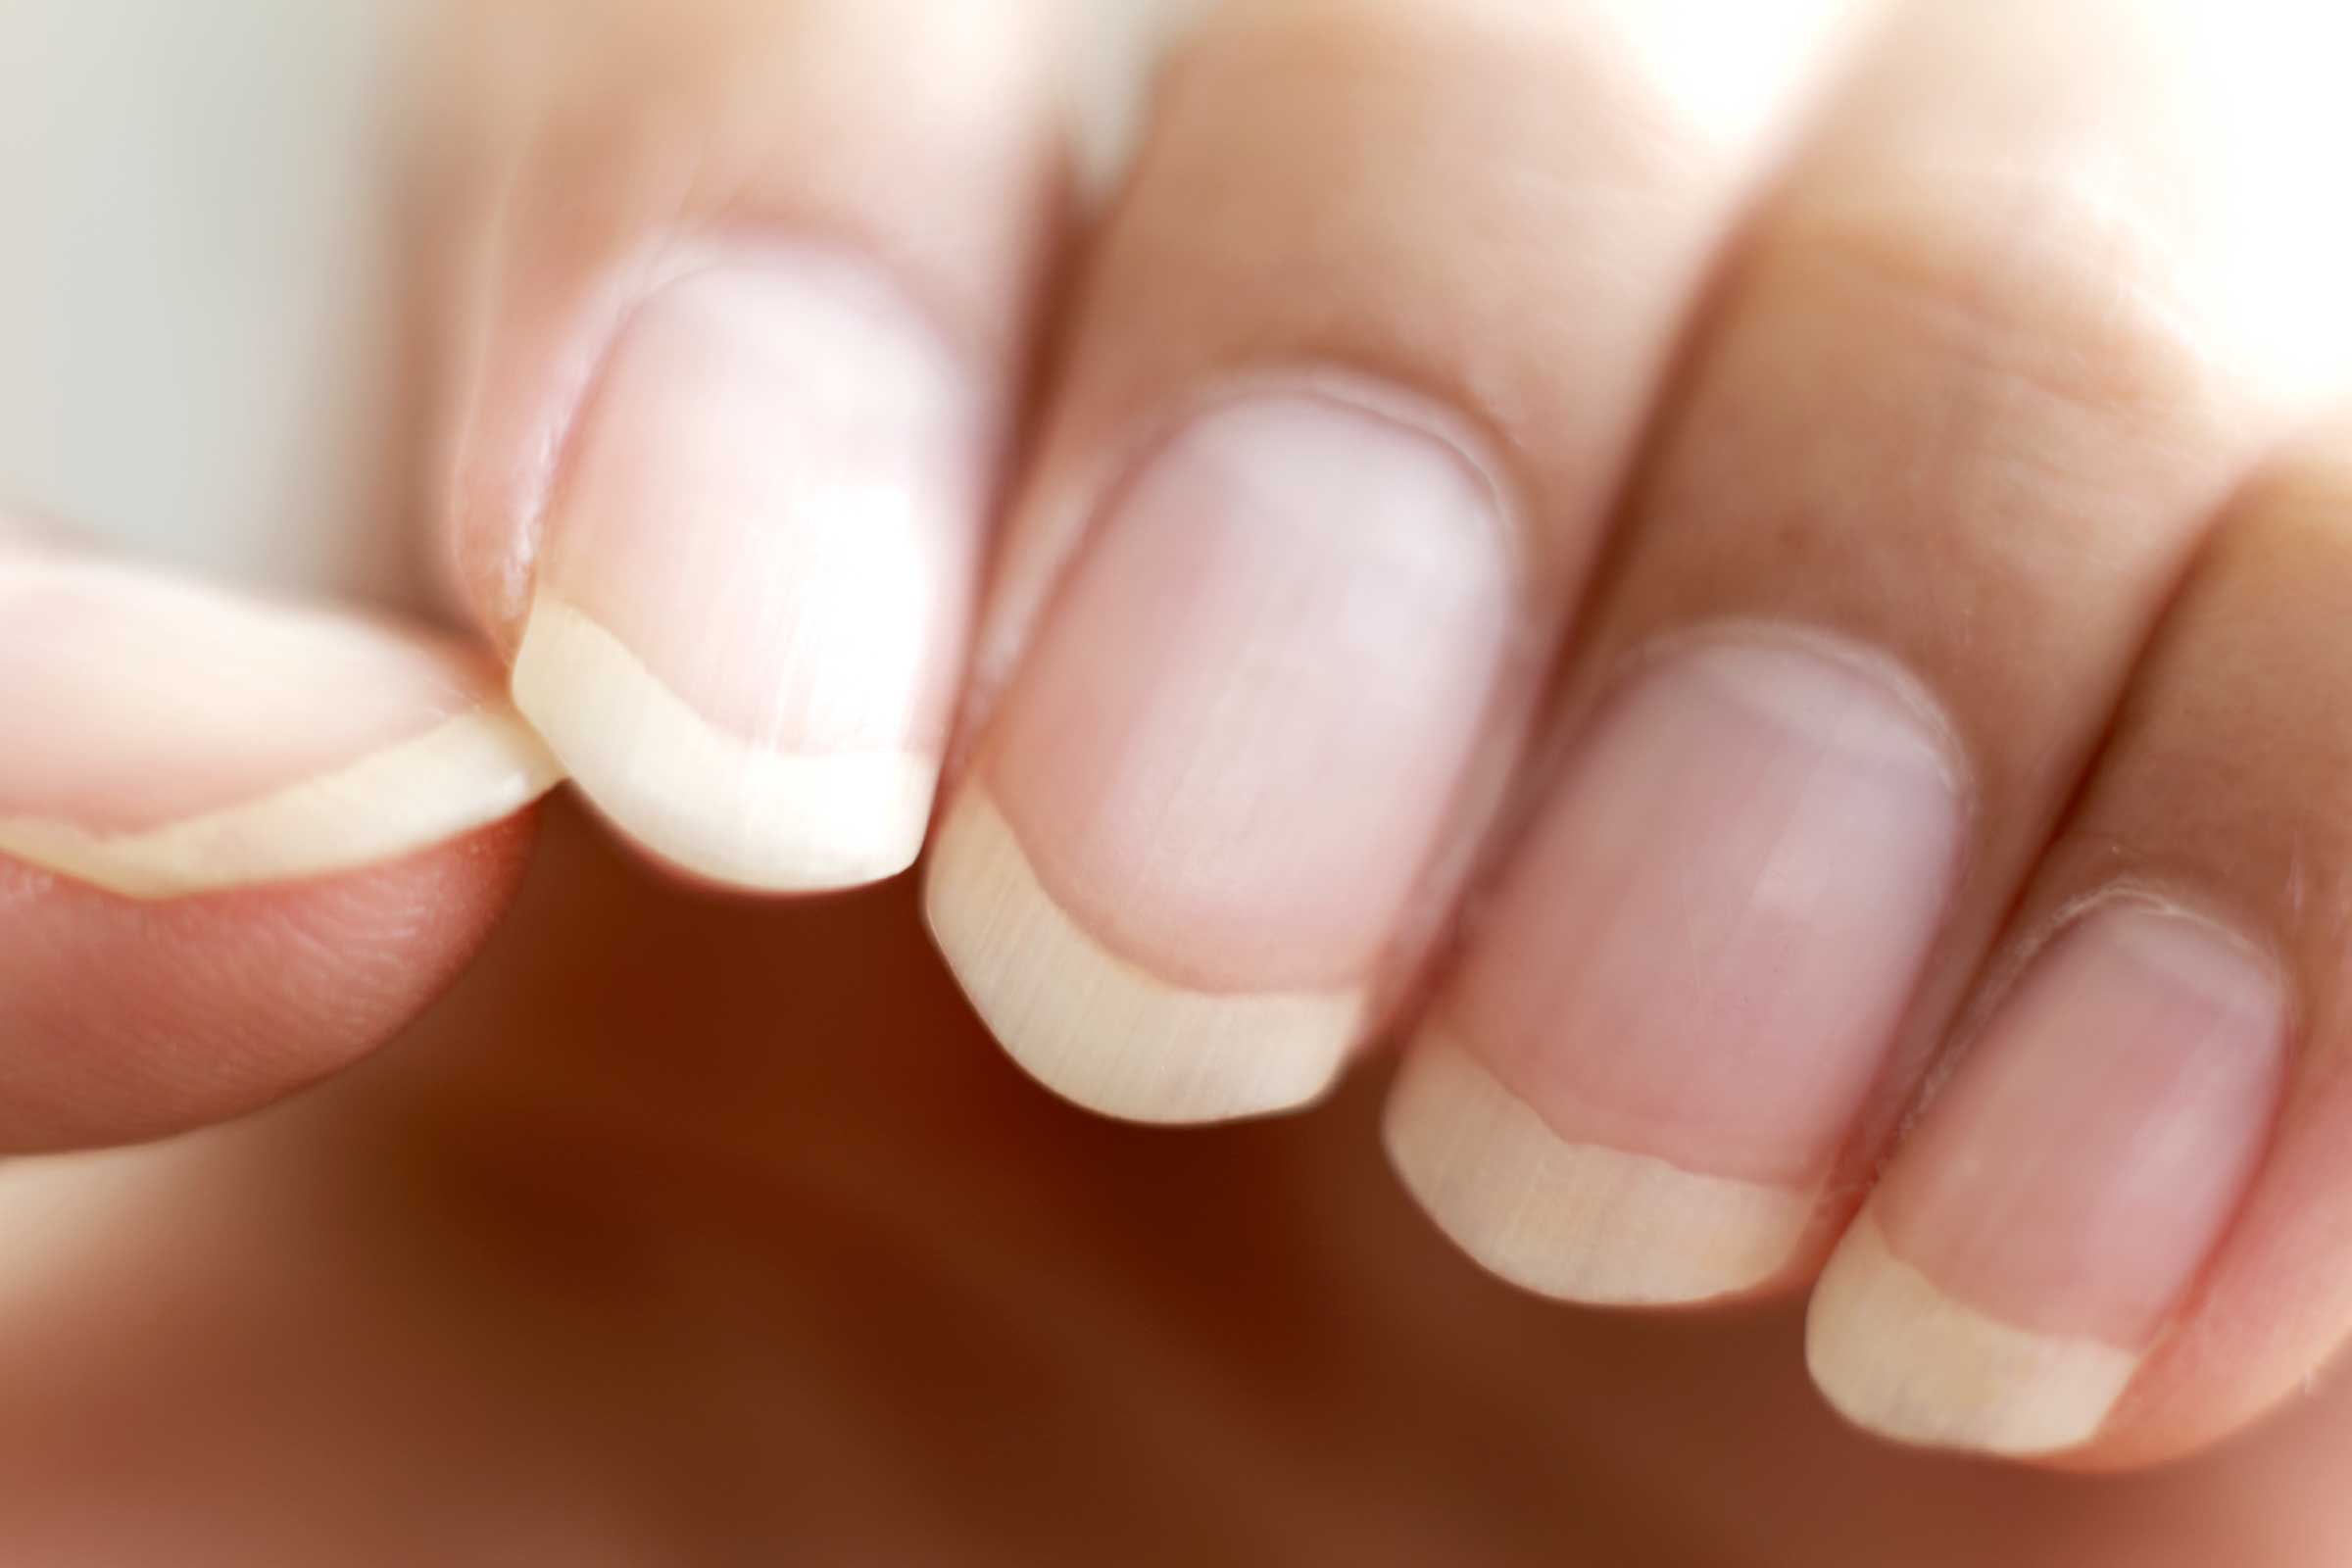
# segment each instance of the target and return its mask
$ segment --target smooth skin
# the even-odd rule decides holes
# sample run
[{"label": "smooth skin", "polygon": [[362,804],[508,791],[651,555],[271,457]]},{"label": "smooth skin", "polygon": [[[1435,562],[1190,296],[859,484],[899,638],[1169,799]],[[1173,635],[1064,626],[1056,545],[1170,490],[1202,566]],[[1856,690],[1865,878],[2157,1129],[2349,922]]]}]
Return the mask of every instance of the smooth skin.
[{"label": "smooth skin", "polygon": [[[2345,1076],[2352,847],[2352,205],[2328,198],[2352,115],[2331,77],[2352,35],[2326,6],[1926,0],[1267,0],[1203,8],[1169,58],[1117,188],[1090,195],[1069,144],[1071,14],[1044,0],[501,1],[455,19],[451,186],[429,252],[445,320],[441,540],[471,640],[158,582],[21,521],[0,543],[0,1148],[33,1153],[210,1128],[140,1149],[12,1162],[0,1180],[0,1561],[1022,1561],[2309,1564],[2352,1553],[2339,1470],[2352,1405],[2321,1373],[2352,1322]],[[569,775],[554,808],[526,878],[527,802]]]}]

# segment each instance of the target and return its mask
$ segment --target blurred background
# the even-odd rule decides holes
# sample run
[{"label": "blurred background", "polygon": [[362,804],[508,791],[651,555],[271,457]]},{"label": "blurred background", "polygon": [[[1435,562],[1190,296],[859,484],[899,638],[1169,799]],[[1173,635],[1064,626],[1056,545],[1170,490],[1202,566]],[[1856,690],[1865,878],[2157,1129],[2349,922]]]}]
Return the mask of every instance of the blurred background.
[{"label": "blurred background", "polygon": [[160,5],[151,0],[11,0],[0,23],[0,184],[13,215],[0,253],[0,493],[125,543],[280,585],[400,585],[407,555],[391,522],[413,500],[399,468],[407,411],[398,318],[398,196],[408,96],[399,75],[418,8],[355,0],[219,0],[203,5]]}]

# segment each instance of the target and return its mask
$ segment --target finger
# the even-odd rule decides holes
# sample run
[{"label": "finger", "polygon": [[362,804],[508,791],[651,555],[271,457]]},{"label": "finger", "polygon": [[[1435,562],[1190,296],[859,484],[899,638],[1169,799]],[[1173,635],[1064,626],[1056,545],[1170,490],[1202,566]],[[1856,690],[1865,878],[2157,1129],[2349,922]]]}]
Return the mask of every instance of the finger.
[{"label": "finger", "polygon": [[385,1037],[430,998],[482,940],[517,875],[526,835],[513,820],[558,776],[551,760],[504,702],[478,655],[357,616],[269,607],[17,540],[0,539],[0,1151],[144,1137],[228,1114],[317,1076]]},{"label": "finger", "polygon": [[1849,13],[1836,3],[1783,9],[1754,30],[1736,80],[1714,68],[1724,40],[1677,6],[1301,0],[1221,8],[1188,42],[1099,260],[1015,515],[979,657],[976,731],[929,873],[928,918],[977,1009],[1017,1058],[1052,1088],[1090,1107],[1143,1120],[1187,1121],[1276,1111],[1314,1099],[1397,1004],[1524,734],[1531,696],[1592,557],[1609,498],[1713,248]]},{"label": "finger", "polygon": [[2292,457],[2236,508],[2139,673],[2100,764],[2003,937],[1957,1069],[1936,1091],[1819,1284],[1810,1316],[1814,1376],[1850,1418],[1904,1440],[2019,1453],[2081,1447],[2082,1462],[2148,1462],[2213,1441],[2296,1390],[2352,1326],[2352,1236],[2345,1231],[2342,1151],[2352,1120],[2341,1070],[2352,1032],[2345,910],[2352,907],[2352,680],[2342,651],[2352,604],[2352,442]]},{"label": "finger", "polygon": [[1063,165],[1052,8],[1045,0],[992,0],[944,8],[921,0],[565,4],[514,0],[498,11],[519,43],[486,92],[536,83],[529,113],[508,117],[485,270],[468,301],[478,339],[460,417],[451,534],[469,602],[512,659],[514,696],[593,802],[653,854],[704,879],[764,891],[843,886],[902,870],[921,844],[960,668],[988,514],[1018,404],[1040,276],[1055,250]]},{"label": "finger", "polygon": [[1388,1117],[1396,1162],[1443,1225],[1491,1267],[1575,1299],[1653,1303],[1722,1297],[1806,1277],[1819,1261],[2097,746],[2138,651],[2221,502],[2351,356],[2339,287],[2346,225],[2304,199],[2246,199],[2319,177],[2316,148],[2341,144],[2341,94],[2296,96],[2278,113],[2269,53],[2287,41],[2217,7],[2069,3],[1912,8],[1868,61],[1759,220],[1661,434],[1562,703],[1563,758],[1492,891],[1484,896]]}]

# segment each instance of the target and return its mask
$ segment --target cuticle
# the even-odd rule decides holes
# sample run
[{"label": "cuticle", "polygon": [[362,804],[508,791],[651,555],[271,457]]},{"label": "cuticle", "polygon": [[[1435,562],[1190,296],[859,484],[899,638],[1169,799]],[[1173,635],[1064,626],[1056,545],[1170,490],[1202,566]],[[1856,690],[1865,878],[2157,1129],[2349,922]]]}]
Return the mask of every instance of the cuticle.
[{"label": "cuticle", "polygon": [[1865,677],[1900,704],[1927,730],[1943,778],[1963,814],[1963,856],[1955,873],[1956,885],[1971,867],[1981,809],[1982,789],[1973,748],[1931,683],[1901,661],[1838,631],[1803,621],[1736,615],[1693,622],[1650,635],[1620,654],[1594,684],[1591,711],[1623,695],[1642,677],[1674,656],[1713,644],[1780,645],[1803,650]]}]

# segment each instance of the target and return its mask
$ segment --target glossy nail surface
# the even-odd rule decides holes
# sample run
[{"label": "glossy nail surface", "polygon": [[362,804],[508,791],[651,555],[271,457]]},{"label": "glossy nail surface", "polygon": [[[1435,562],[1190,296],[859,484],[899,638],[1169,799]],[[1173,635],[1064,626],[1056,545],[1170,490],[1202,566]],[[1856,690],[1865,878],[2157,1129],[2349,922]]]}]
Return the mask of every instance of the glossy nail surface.
[{"label": "glossy nail surface", "polygon": [[2277,1110],[2284,1067],[2285,1010],[2276,971],[2252,950],[2208,922],[2139,899],[2117,899],[2082,915],[2033,961],[1903,1147],[1816,1288],[1807,1340],[1814,1377],[1834,1403],[1856,1422],[1902,1441],[2009,1453],[2060,1450],[2094,1437],[2245,1189]]},{"label": "glossy nail surface", "polygon": [[634,312],[585,407],[545,529],[534,594],[513,676],[514,698],[595,804],[658,857],[714,883],[765,891],[820,889],[873,881],[906,867],[923,842],[963,648],[997,444],[997,410],[928,323],[863,265],[820,250],[785,249],[714,259],[664,283]]},{"label": "glossy nail surface", "polygon": [[1469,936],[1467,950],[1397,1087],[1387,1124],[1398,1169],[1444,1228],[1495,1270],[1544,1293],[1594,1302],[1662,1303],[1734,1293],[1767,1280],[1794,1250],[1940,926],[1961,855],[1965,804],[1938,726],[1912,694],[1869,661],[1806,638],[1740,634],[1690,639],[1661,651],[1601,707]]},{"label": "glossy nail surface", "polygon": [[40,554],[0,560],[0,853],[132,898],[165,898],[316,877],[398,858],[511,815],[553,785],[561,771],[505,701],[485,661],[465,651],[354,616],[270,606],[104,564]]},{"label": "glossy nail surface", "polygon": [[1187,1121],[1275,1111],[1318,1096],[1362,1037],[1383,956],[1445,829],[1488,718],[1511,633],[1513,587],[1498,493],[1464,449],[1407,408],[1317,390],[1267,390],[1213,405],[1173,434],[1115,494],[993,722],[944,831],[929,881],[929,915],[942,947],[980,1011],[1013,1054],[1048,1085],[1089,1107],[1145,1120]]}]

